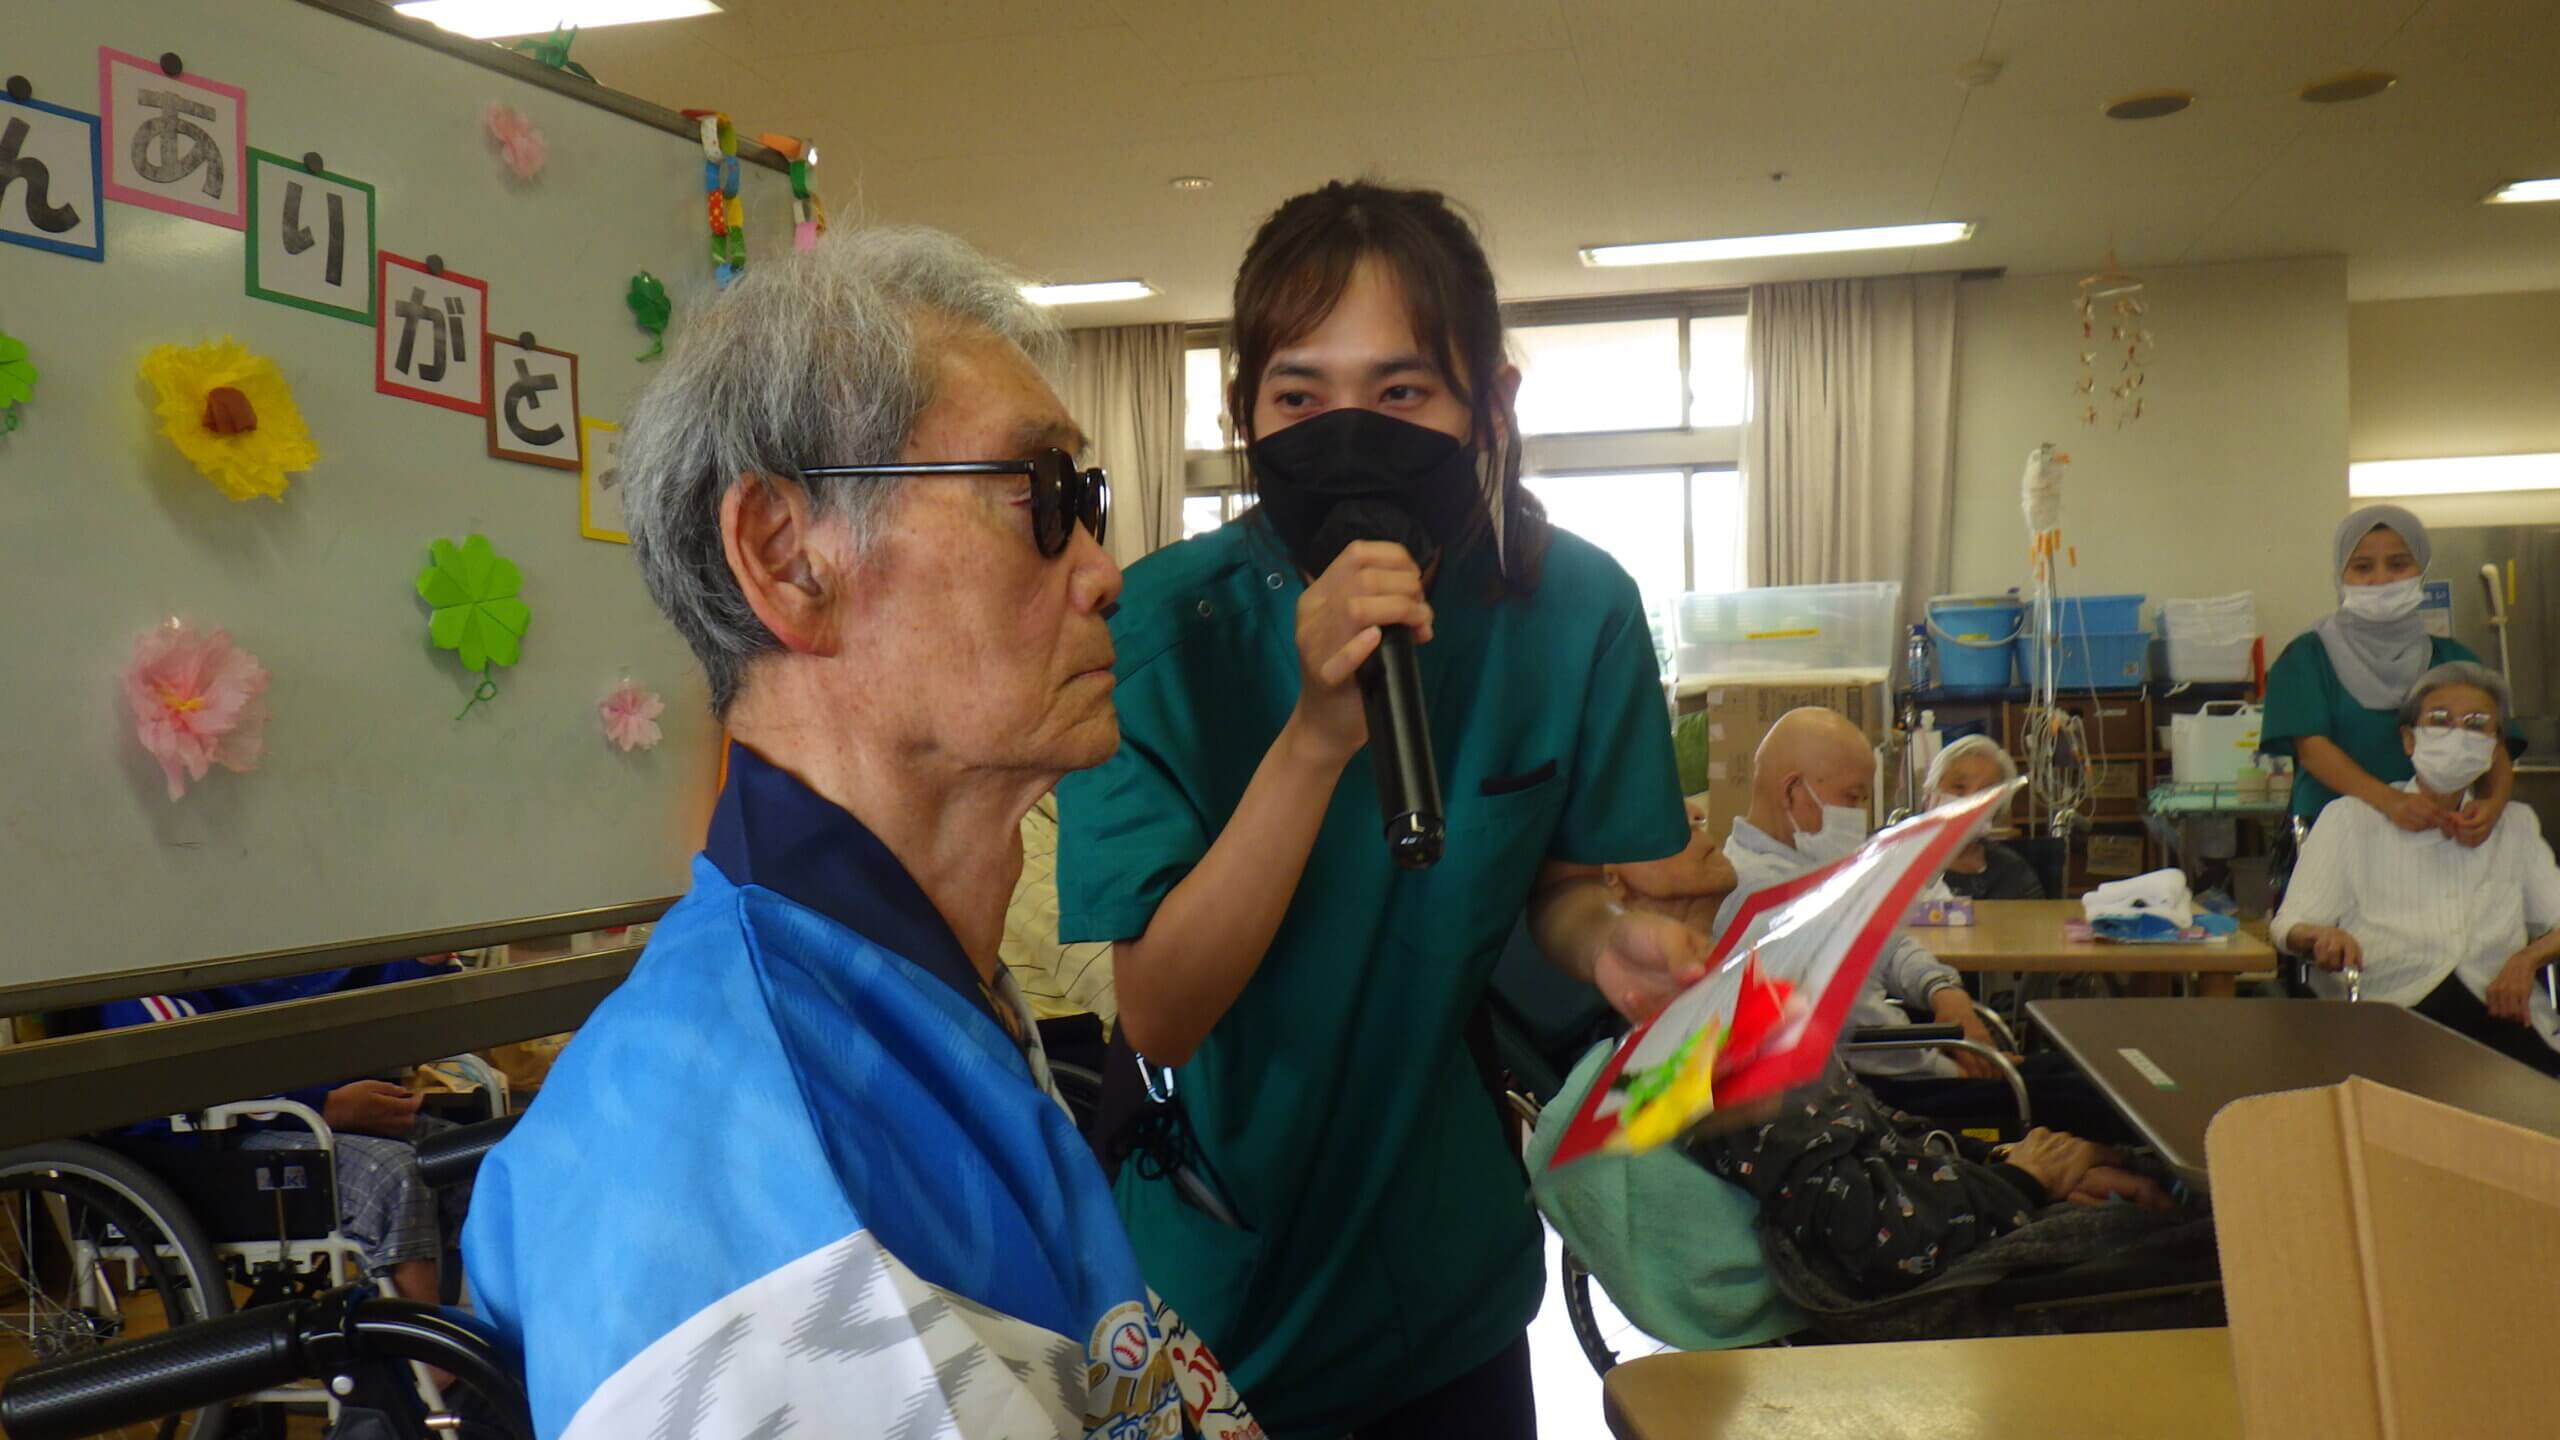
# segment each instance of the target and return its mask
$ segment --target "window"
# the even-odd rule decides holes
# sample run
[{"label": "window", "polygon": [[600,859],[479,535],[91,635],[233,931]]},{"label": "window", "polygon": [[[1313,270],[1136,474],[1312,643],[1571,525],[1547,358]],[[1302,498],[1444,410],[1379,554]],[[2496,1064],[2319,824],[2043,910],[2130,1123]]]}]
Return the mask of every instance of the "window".
[{"label": "window", "polygon": [[1692,316],[1689,321],[1689,425],[1694,428],[1737,427],[1747,423],[1749,409],[1746,349],[1747,316],[1738,314]]},{"label": "window", "polygon": [[1223,397],[1223,365],[1220,347],[1215,344],[1189,347],[1185,353],[1185,450],[1190,451],[1211,451],[1225,448],[1228,442]]},{"label": "window", "polygon": [[1509,333],[1524,376],[1516,405],[1523,434],[1530,436],[1605,431],[1677,429],[1682,425],[1682,379],[1679,358],[1680,318],[1664,318],[1523,327]]},{"label": "window", "polygon": [[1746,515],[1742,480],[1737,468],[1698,469],[1691,473],[1689,518],[1691,570],[1686,588],[1694,591],[1717,592],[1746,589],[1744,550]]},{"label": "window", "polygon": [[1659,664],[1668,671],[1673,650],[1666,616],[1683,591],[1741,589],[1742,494],[1738,473],[1729,468],[1688,470],[1535,475],[1524,483],[1543,503],[1552,524],[1606,551],[1634,578],[1647,616]]},{"label": "window", "polygon": [[1218,528],[1229,518],[1228,503],[1230,496],[1217,494],[1187,494],[1183,503],[1183,538],[1188,539]]}]

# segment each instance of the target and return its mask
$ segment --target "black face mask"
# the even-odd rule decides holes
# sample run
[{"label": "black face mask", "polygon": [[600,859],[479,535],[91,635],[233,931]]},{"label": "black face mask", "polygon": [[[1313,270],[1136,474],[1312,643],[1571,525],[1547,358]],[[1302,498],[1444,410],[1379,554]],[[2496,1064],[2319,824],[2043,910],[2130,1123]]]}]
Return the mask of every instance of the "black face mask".
[{"label": "black face mask", "polygon": [[1319,576],[1347,544],[1358,539],[1388,539],[1402,542],[1425,565],[1439,552],[1462,548],[1488,527],[1475,453],[1451,435],[1369,410],[1348,408],[1330,411],[1257,440],[1247,450],[1263,511],[1300,569]]}]

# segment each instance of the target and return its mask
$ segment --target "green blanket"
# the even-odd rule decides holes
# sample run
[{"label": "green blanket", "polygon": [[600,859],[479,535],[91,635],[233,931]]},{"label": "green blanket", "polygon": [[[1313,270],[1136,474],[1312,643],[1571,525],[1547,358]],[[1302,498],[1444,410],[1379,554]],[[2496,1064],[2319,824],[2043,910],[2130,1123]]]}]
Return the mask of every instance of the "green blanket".
[{"label": "green blanket", "polygon": [[1594,1154],[1555,1172],[1545,1168],[1567,1123],[1585,1096],[1611,1048],[1603,1044],[1584,1055],[1536,1126],[1526,1154],[1536,1203],[1575,1255],[1591,1270],[1621,1312],[1656,1339],[1681,1349],[1725,1349],[1757,1345],[1803,1328],[1809,1321],[1770,1283],[1755,1230],[1758,1206],[1754,1198],[1667,1146],[1639,1155]]}]

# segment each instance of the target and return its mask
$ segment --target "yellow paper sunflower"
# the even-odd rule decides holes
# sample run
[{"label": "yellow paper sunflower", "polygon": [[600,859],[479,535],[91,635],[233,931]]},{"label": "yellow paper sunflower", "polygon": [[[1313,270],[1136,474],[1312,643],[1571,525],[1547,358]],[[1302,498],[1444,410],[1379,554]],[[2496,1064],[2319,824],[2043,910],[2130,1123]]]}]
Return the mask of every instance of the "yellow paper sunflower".
[{"label": "yellow paper sunflower", "polygon": [[220,340],[190,347],[161,345],[145,355],[140,369],[157,394],[156,412],[165,435],[206,478],[234,501],[263,497],[280,500],[289,482],[286,472],[308,470],[318,455],[284,378],[271,360],[252,353],[227,336]]}]

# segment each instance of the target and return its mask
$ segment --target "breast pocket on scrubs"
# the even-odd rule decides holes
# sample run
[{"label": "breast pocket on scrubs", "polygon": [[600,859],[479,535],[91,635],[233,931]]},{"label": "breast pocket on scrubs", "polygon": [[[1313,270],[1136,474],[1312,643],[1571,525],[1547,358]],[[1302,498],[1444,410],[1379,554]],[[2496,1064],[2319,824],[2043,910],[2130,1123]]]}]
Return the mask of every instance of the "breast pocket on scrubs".
[{"label": "breast pocket on scrubs", "polygon": [[1567,784],[1552,759],[1462,783],[1447,797],[1444,854],[1436,870],[1445,873],[1443,897],[1489,908],[1509,906],[1514,917],[1548,852],[1566,800]]}]

